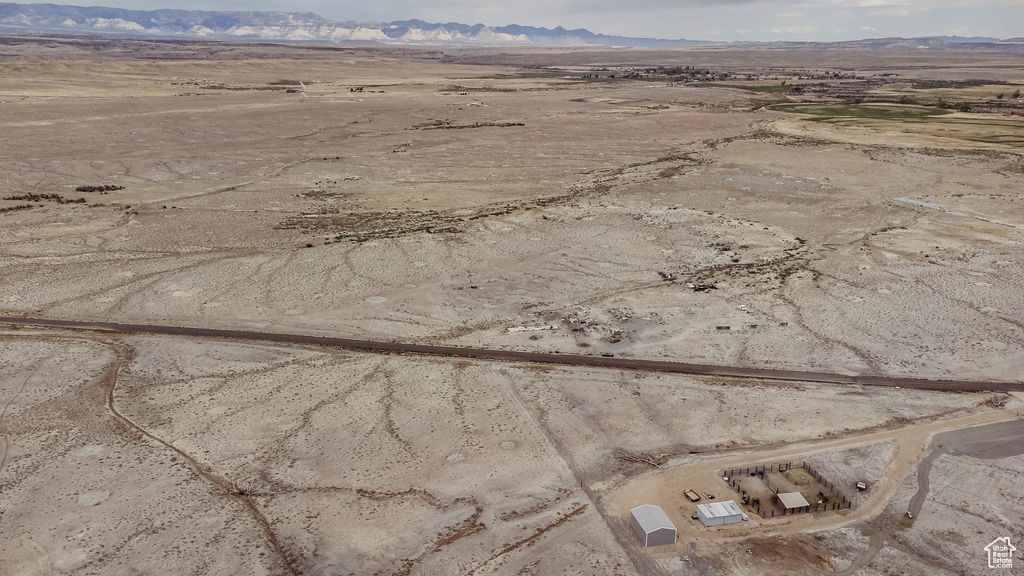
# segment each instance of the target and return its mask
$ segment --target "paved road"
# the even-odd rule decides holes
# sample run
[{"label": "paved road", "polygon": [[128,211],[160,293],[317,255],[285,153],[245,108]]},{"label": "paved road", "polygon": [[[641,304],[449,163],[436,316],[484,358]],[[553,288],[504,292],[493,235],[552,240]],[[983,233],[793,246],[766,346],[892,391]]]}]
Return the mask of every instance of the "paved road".
[{"label": "paved road", "polygon": [[[935,435],[931,442],[931,450],[920,463],[917,470],[918,490],[911,498],[907,509],[915,518],[919,518],[930,489],[929,477],[935,460],[943,454],[962,455],[984,459],[995,459],[1011,457],[1024,453],[1024,442],[1020,441],[1024,432],[1024,420],[1019,419],[943,432]],[[858,555],[850,565],[838,572],[839,576],[846,576],[857,574],[874,560],[886,545],[887,541],[892,541],[894,532],[900,527],[896,524],[886,523],[876,532],[872,533],[868,549]]]},{"label": "paved road", "polygon": [[659,372],[818,383],[881,386],[950,391],[1024,391],[1024,382],[944,380],[847,374],[715,365],[667,361],[625,358],[434,345],[284,333],[216,329],[180,326],[79,321],[13,317],[0,317],[0,324],[80,330],[99,330],[125,334],[152,334],[324,346],[378,353],[409,354],[551,364],[568,366],[624,369]]},{"label": "paved road", "polygon": [[930,488],[929,477],[934,460],[944,454],[985,459],[996,459],[1012,457],[1024,453],[1024,444],[1021,440],[1024,435],[1024,420],[1019,419],[981,427],[946,432],[936,435],[932,443],[933,449],[921,463],[918,469],[918,491],[912,496],[908,509],[915,517],[919,515]]}]

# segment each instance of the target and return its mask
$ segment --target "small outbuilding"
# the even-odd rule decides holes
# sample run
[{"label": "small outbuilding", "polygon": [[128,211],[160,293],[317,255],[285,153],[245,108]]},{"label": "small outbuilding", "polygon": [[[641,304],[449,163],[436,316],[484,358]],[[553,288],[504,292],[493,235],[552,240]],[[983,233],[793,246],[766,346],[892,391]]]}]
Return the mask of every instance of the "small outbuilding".
[{"label": "small outbuilding", "polygon": [[788,493],[779,493],[778,496],[779,500],[787,510],[790,510],[808,507],[809,503],[803,495],[798,492],[792,492]]},{"label": "small outbuilding", "polygon": [[739,507],[734,501],[722,501],[710,503],[697,505],[697,514],[698,518],[704,526],[714,526],[734,523],[749,519],[748,517]]},{"label": "small outbuilding", "polygon": [[654,505],[642,505],[631,510],[631,523],[634,530],[645,546],[656,546],[676,543],[677,529],[662,509]]}]

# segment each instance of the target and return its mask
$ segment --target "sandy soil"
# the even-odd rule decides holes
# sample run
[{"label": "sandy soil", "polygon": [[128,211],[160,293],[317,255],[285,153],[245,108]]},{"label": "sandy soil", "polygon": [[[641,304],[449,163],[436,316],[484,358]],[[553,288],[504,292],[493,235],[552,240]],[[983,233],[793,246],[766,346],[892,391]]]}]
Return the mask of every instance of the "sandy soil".
[{"label": "sandy soil", "polygon": [[[1017,247],[1024,216],[1016,194],[1024,172],[1014,151],[947,152],[864,138],[857,146],[790,140],[771,131],[797,121],[752,108],[773,97],[734,90],[631,83],[534,86],[540,81],[488,78],[493,69],[396,60],[383,69],[349,59],[294,68],[289,62],[49,62],[19,65],[0,85],[13,146],[4,157],[3,197],[58,193],[88,204],[36,203],[34,209],[3,214],[4,276],[0,300],[6,312],[64,317],[261,327],[555,350],[588,348],[647,357],[681,357],[699,361],[918,375],[1012,379],[1024,368]],[[81,65],[104,95],[81,96],[65,72]],[[106,195],[74,193],[75,186],[102,182],[126,187]],[[308,80],[305,96],[271,88],[294,75]],[[937,204],[950,213],[893,202],[904,197]],[[681,284],[715,282],[718,290],[694,294]],[[551,332],[508,332],[530,324],[558,326]],[[677,282],[662,282],[659,270],[675,275]]]},{"label": "sandy soil", "polygon": [[[886,54],[699,51],[403,50],[111,41],[102,44],[56,39],[7,42],[0,56],[0,314],[219,327],[851,373],[1019,381],[1024,369],[1023,160],[1019,149],[889,129],[821,126],[764,106],[788,101],[838,101],[850,94],[988,98],[993,82],[1024,83],[1020,58],[996,54]],[[935,458],[920,520],[898,529],[932,432],[1012,417],[1020,401],[998,396],[755,381],[355,353],[321,348],[6,327],[0,331],[0,536],[0,565],[18,574],[693,574],[967,572],[994,531],[1020,526],[1020,456],[986,460],[950,453]],[[725,494],[718,467],[805,455],[839,485],[867,477],[873,485],[850,513],[703,531],[684,512],[680,486]],[[809,86],[807,95],[649,80],[577,81],[536,75],[538,66],[585,71],[593,67],[688,66]],[[670,550],[642,551],[624,519],[629,506],[650,501],[664,505],[686,538]],[[940,83],[981,78],[986,85],[961,93]],[[949,558],[928,557],[933,541],[944,542]],[[828,73],[844,76],[810,91]]]},{"label": "sandy soil", "polygon": [[[821,541],[830,552],[857,542],[848,554],[836,553],[837,566],[842,574],[884,574],[925,570],[940,574],[976,574],[987,570],[987,557],[984,547],[997,538],[1008,536],[1013,541],[1022,537],[1019,530],[1021,506],[1018,487],[1023,463],[1018,439],[1023,423],[1018,419],[997,426],[935,435],[926,460],[927,466],[901,484],[887,510],[858,533],[823,532]],[[914,509],[913,521],[904,516],[907,509]],[[935,549],[938,542],[942,551]],[[920,481],[926,477],[927,485]]]},{"label": "sandy soil", "polygon": [[[891,459],[896,446],[896,442],[884,442],[876,444],[812,455],[806,459],[818,472],[835,482],[842,480],[847,481],[840,488],[844,495],[852,501],[854,506],[865,505],[871,494],[870,489],[883,475],[885,465]],[[862,481],[869,486],[866,491],[857,491],[856,486],[857,481]],[[852,483],[848,480],[856,478]]]}]

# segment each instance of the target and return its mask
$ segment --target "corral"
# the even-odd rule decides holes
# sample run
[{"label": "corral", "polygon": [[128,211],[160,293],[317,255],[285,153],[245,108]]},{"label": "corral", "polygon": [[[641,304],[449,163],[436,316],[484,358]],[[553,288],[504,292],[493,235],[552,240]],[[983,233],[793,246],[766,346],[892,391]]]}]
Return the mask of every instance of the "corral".
[{"label": "corral", "polygon": [[816,512],[849,509],[853,504],[833,483],[823,477],[806,462],[800,462],[794,467],[793,462],[727,469],[723,476],[728,479],[729,486],[738,492],[744,504],[764,518],[773,518],[777,515],[806,512]]}]

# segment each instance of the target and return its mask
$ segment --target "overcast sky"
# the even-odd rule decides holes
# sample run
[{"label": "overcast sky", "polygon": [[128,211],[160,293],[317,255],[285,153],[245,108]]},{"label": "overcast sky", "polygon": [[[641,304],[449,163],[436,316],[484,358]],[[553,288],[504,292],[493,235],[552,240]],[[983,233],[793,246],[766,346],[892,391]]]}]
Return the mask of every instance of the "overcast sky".
[{"label": "overcast sky", "polygon": [[[638,37],[679,38],[702,40],[837,40],[895,36],[927,36],[934,35],[987,36],[1003,38],[1024,36],[1024,0],[597,0],[396,0],[372,2],[361,0],[175,0],[93,0],[95,4],[139,9],[178,8],[221,10],[263,10],[308,11],[339,21],[386,21],[416,18],[433,22],[483,23],[494,26],[517,24],[548,27],[585,28],[595,32]],[[52,0],[59,3],[81,4],[72,0]]]}]

